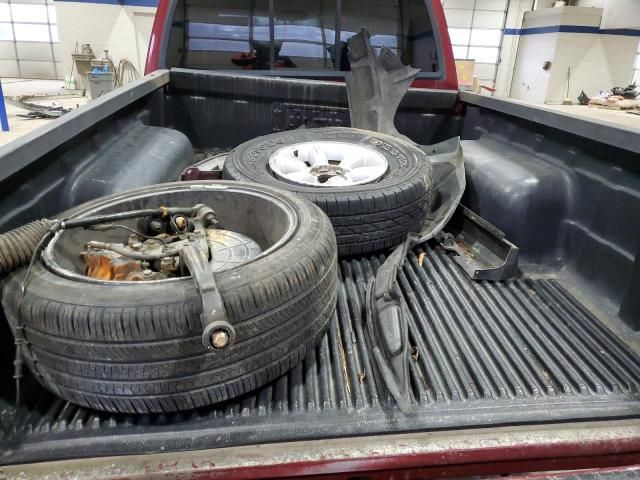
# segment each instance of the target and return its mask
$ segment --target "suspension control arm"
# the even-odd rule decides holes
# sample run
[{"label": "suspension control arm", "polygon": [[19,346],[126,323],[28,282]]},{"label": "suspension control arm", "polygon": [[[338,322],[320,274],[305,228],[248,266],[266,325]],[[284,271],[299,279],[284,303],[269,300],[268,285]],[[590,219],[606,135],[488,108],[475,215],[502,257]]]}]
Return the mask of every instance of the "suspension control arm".
[{"label": "suspension control arm", "polygon": [[212,270],[205,253],[195,245],[186,245],[179,249],[180,260],[188,269],[195,283],[201,298],[202,308],[201,321],[203,329],[202,342],[208,349],[224,349],[233,343],[235,339],[235,331],[232,325],[227,320],[227,314]]}]

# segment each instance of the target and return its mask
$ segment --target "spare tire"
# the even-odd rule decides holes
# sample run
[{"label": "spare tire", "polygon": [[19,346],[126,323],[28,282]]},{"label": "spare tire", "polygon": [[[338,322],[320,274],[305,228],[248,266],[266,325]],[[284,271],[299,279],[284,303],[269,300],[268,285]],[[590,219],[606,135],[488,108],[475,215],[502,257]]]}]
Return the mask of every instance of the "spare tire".
[{"label": "spare tire", "polygon": [[264,136],[243,143],[229,154],[224,163],[223,178],[264,184],[290,190],[310,200],[317,205],[329,216],[335,231],[340,255],[362,254],[394,246],[402,241],[409,232],[419,231],[430,207],[432,190],[432,170],[430,161],[424,152],[411,143],[388,135],[350,128],[334,128],[301,129]]},{"label": "spare tire", "polygon": [[336,308],[337,256],[335,237],[328,219],[320,209],[302,198],[261,185],[219,181],[172,183],[148,187],[99,199],[74,209],[72,218],[164,205],[182,206],[203,203],[215,209],[221,226],[255,239],[263,253],[243,263],[214,273],[236,340],[224,350],[206,350],[201,341],[201,300],[191,277],[135,282],[97,280],[86,276],[77,264],[78,249],[92,232],[79,229],[62,231],[53,238],[31,271],[23,300],[20,291],[26,268],[10,274],[2,294],[2,305],[13,331],[22,326],[26,343],[23,349],[26,363],[45,387],[70,402],[95,409],[131,413],[166,412],[194,408],[228,399],[259,387],[281,375],[301,361],[323,335]]}]

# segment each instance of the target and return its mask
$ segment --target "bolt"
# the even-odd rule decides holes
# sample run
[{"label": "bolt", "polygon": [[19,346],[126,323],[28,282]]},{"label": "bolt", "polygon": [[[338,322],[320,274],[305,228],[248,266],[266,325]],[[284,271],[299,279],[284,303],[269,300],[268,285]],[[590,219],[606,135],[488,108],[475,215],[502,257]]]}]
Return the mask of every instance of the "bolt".
[{"label": "bolt", "polygon": [[142,274],[144,278],[149,278],[153,277],[153,271],[149,269],[144,269],[146,270],[143,270]]},{"label": "bolt", "polygon": [[138,251],[138,250],[142,249],[143,245],[141,242],[137,241],[131,244],[131,248],[134,250]]},{"label": "bolt", "polygon": [[225,348],[229,343],[230,338],[228,333],[224,330],[220,329],[213,332],[211,336],[211,343],[214,348],[219,349]]}]

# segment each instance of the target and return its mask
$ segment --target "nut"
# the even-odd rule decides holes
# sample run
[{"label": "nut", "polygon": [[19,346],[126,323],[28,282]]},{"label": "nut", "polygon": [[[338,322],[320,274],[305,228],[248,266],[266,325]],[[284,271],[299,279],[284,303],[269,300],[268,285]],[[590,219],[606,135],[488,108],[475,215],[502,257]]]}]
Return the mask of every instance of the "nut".
[{"label": "nut", "polygon": [[175,258],[171,257],[165,257],[160,260],[160,270],[163,271],[171,271],[176,270]]},{"label": "nut", "polygon": [[211,338],[211,343],[214,348],[219,349],[225,348],[229,343],[230,338],[228,333],[224,330],[217,330],[212,333]]},{"label": "nut", "polygon": [[185,217],[181,216],[176,216],[174,220],[175,222],[176,227],[181,231],[185,230],[187,227],[187,221]]},{"label": "nut", "polygon": [[146,270],[143,270],[142,274],[144,278],[149,278],[153,277],[153,271],[149,269],[144,269]]}]

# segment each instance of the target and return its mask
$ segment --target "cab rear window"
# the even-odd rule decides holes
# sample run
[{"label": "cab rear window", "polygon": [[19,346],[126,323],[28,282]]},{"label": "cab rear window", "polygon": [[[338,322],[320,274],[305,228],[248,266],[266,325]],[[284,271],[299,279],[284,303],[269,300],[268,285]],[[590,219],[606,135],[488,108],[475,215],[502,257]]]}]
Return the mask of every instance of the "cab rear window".
[{"label": "cab rear window", "polygon": [[426,72],[437,72],[439,68],[435,37],[425,0],[318,0],[314,1],[278,0],[183,0],[177,5],[169,45],[181,45],[177,55],[168,55],[169,66],[214,70],[253,70],[316,74],[322,72],[329,73],[350,70],[346,52],[346,40],[364,27],[372,31],[372,44],[378,49],[385,46],[396,52],[405,64],[409,64]]}]

